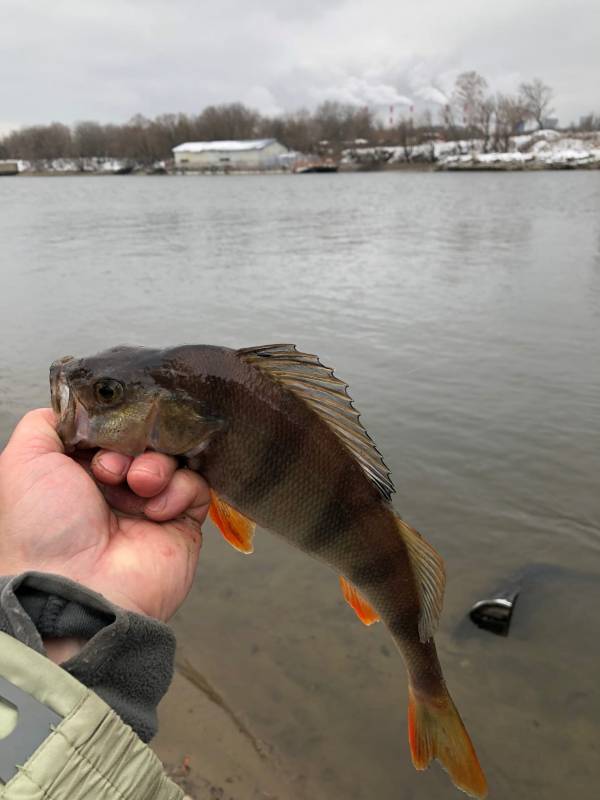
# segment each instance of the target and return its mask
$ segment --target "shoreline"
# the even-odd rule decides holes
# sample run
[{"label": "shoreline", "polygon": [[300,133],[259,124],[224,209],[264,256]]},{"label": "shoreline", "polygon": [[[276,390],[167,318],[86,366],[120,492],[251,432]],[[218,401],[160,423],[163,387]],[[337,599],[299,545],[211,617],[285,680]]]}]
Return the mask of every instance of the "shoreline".
[{"label": "shoreline", "polygon": [[600,161],[585,163],[567,163],[514,162],[488,163],[477,162],[455,163],[441,163],[435,165],[435,172],[529,172],[552,171],[595,170],[600,169]]},{"label": "shoreline", "polygon": [[[588,170],[600,170],[600,161],[587,163],[573,164],[569,163],[551,164],[524,162],[476,163],[469,162],[447,163],[440,162],[428,163],[419,162],[413,163],[400,162],[375,166],[370,166],[351,164],[341,164],[338,170],[339,174],[401,172],[427,173],[438,172],[538,172]],[[127,175],[108,172],[48,171],[25,171],[15,174],[0,176],[0,178],[37,178],[41,177],[62,178],[106,178],[123,177],[132,178],[197,177],[201,178],[245,176],[272,176],[293,175],[293,172],[249,171],[211,173],[193,172],[182,173],[178,172],[169,172],[161,174],[135,171]]]}]

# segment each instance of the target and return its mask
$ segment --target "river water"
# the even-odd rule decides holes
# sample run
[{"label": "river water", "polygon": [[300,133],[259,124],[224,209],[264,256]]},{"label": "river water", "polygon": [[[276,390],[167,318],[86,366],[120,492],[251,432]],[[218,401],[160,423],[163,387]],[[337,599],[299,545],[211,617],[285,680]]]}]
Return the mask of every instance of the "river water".
[{"label": "river water", "polygon": [[[85,355],[118,343],[158,345],[198,342],[240,346],[286,341],[317,354],[349,383],[357,406],[394,475],[396,508],[444,555],[448,576],[445,607],[437,640],[449,687],[474,739],[495,799],[595,797],[600,776],[600,498],[600,173],[444,174],[398,172],[326,176],[22,178],[0,180],[0,442],[25,410],[48,402],[47,364],[62,354]],[[335,575],[265,532],[257,532],[255,553],[250,559],[232,551],[208,525],[201,565],[191,597],[173,621],[188,679],[179,675],[162,708],[158,752],[174,763],[189,754],[193,768],[216,786],[206,797],[395,800],[457,797],[439,766],[419,775],[411,767],[406,738],[406,696],[404,668],[381,624],[365,630],[343,603]],[[477,629],[464,619],[471,604],[524,571],[526,576],[508,639]],[[244,752],[236,722],[208,700],[189,677],[190,668],[203,677],[270,754],[264,759]]]}]

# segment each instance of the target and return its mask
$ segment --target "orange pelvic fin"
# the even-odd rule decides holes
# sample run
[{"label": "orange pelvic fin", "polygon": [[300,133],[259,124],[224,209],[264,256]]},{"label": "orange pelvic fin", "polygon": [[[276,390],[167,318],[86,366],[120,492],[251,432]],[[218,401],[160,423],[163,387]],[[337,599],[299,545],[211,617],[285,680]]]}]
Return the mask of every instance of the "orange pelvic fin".
[{"label": "orange pelvic fin", "polygon": [[253,553],[253,539],[255,528],[255,523],[249,520],[232,507],[219,498],[215,492],[211,491],[211,503],[209,512],[211,519],[221,532],[224,538],[236,549],[243,553],[248,554]]},{"label": "orange pelvic fin", "polygon": [[361,621],[368,626],[380,620],[378,613],[374,609],[363,597],[355,587],[342,576],[340,576],[340,583],[345,600],[353,609]]},{"label": "orange pelvic fin", "polygon": [[435,757],[448,773],[455,786],[470,796],[477,798],[485,798],[487,794],[487,783],[469,736],[448,692],[441,698],[422,698],[409,686],[408,732],[413,764],[417,770],[424,770]]}]

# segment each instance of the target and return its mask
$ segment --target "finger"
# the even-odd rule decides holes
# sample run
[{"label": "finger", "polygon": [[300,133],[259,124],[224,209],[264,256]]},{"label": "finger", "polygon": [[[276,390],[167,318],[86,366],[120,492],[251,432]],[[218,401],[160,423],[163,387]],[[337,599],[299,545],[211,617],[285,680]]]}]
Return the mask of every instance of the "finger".
[{"label": "finger", "polygon": [[177,469],[177,463],[174,458],[160,453],[147,452],[134,459],[127,474],[127,481],[133,492],[142,497],[154,497],[167,488]]},{"label": "finger", "polygon": [[98,484],[100,490],[109,506],[116,511],[129,516],[139,516],[143,517],[147,499],[140,497],[130,490],[126,484],[115,485],[105,484]]},{"label": "finger", "polygon": [[112,451],[100,450],[94,456],[91,464],[92,472],[95,478],[101,482],[108,485],[118,485],[124,480],[133,461],[132,457],[123,455]]},{"label": "finger", "polygon": [[160,522],[171,520],[183,515],[200,525],[204,522],[210,505],[210,493],[208,485],[198,474],[186,469],[180,469],[176,473],[166,489],[147,503],[144,510],[147,517],[155,521]]},{"label": "finger", "polygon": [[52,408],[40,408],[29,412],[19,421],[5,448],[4,452],[7,456],[26,460],[30,458],[50,453],[64,453],[63,445],[56,431],[57,418]]}]

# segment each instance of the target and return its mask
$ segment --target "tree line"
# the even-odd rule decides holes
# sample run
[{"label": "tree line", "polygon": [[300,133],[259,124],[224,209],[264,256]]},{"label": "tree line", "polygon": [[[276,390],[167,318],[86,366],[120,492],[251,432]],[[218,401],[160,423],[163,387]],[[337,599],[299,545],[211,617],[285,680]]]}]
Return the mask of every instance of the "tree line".
[{"label": "tree line", "polygon": [[[404,146],[408,160],[411,149],[417,144],[435,139],[455,140],[476,138],[482,140],[484,149],[507,150],[511,136],[519,132],[529,120],[542,127],[544,119],[551,113],[552,89],[539,78],[522,84],[515,95],[490,92],[487,80],[476,71],[467,71],[457,77],[451,98],[435,120],[430,110],[418,115],[406,114],[387,126],[371,108],[326,101],[313,111],[303,110],[270,118],[240,103],[207,106],[200,114],[164,114],[151,119],[138,114],[123,125],[83,121],[70,126],[58,122],[27,127],[13,132],[0,139],[0,157],[40,162],[63,158],[84,161],[91,157],[123,159],[148,164],[169,159],[173,147],[187,141],[275,138],[291,150],[312,154],[338,154],[342,149],[363,143],[375,146]],[[600,115],[591,114],[581,120],[579,130],[600,130]]]},{"label": "tree line", "polygon": [[275,138],[290,149],[306,153],[316,152],[325,147],[324,141],[334,147],[361,139],[369,141],[377,128],[374,114],[371,110],[327,101],[313,112],[304,110],[272,118],[266,117],[240,103],[208,106],[199,115],[177,114],[163,114],[151,120],[139,114],[123,125],[103,124],[92,121],[81,121],[71,127],[57,122],[47,125],[31,126],[12,132],[0,140],[0,158],[12,158],[38,162],[64,158],[85,160],[93,157],[125,159],[147,164],[172,158],[172,147],[188,141],[202,141]]}]

